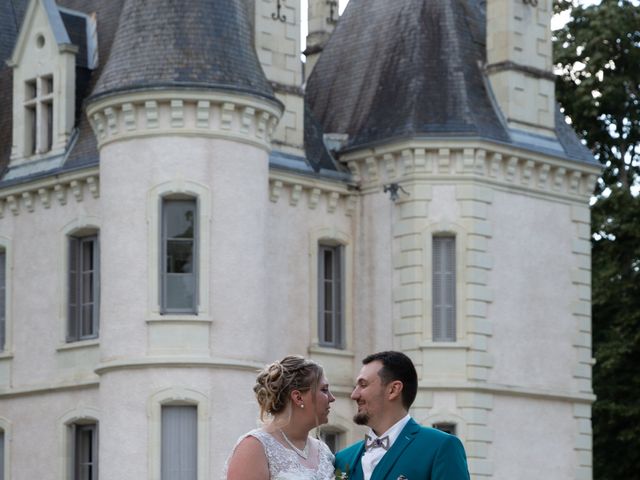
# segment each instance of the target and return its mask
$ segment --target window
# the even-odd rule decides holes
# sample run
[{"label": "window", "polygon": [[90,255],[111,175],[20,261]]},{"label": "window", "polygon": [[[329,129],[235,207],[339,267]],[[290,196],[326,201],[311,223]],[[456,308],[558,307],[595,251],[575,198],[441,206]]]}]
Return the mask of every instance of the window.
[{"label": "window", "polygon": [[197,480],[197,406],[182,406],[164,405],[162,408],[161,429],[161,480]]},{"label": "window", "polygon": [[1,428],[0,431],[0,480],[4,480],[5,476],[4,477],[5,465],[5,436],[4,432]]},{"label": "window", "polygon": [[97,235],[79,237],[73,236],[69,237],[69,265],[68,322],[67,341],[77,341],[98,337],[99,321],[99,247]]},{"label": "window", "polygon": [[74,424],[72,427],[74,446],[73,475],[73,480],[98,480],[98,449],[97,424]]},{"label": "window", "polygon": [[320,430],[320,436],[321,440],[325,443],[334,454],[341,449],[342,432],[329,428],[324,428]]},{"label": "window", "polygon": [[432,283],[433,287],[432,296],[433,341],[448,342],[456,342],[456,279],[455,236],[433,236],[432,276]]},{"label": "window", "polygon": [[166,199],[162,200],[162,215],[161,250],[162,254],[160,286],[161,290],[161,313],[197,313],[197,304],[198,300],[197,291],[197,270],[196,266],[197,256],[197,203],[195,199]]},{"label": "window", "polygon": [[4,351],[6,343],[6,253],[4,250],[0,250],[0,352]]},{"label": "window", "polygon": [[343,280],[343,246],[319,245],[318,264],[318,330],[319,345],[336,348],[343,348]]},{"label": "window", "polygon": [[440,430],[444,432],[452,435],[456,435],[456,424],[452,423],[444,422],[440,423],[436,423],[432,426],[436,429]]},{"label": "window", "polygon": [[25,127],[26,143],[25,155],[31,155],[45,153],[51,150],[53,142],[53,77],[50,75],[27,80],[25,84],[25,99],[24,103],[25,111],[25,119],[26,123]]}]

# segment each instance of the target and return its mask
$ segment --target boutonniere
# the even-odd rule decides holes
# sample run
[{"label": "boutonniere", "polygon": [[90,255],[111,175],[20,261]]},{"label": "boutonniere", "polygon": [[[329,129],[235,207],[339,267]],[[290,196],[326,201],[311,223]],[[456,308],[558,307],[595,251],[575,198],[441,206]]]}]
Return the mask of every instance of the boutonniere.
[{"label": "boutonniere", "polygon": [[397,477],[397,480],[407,480],[409,479],[405,476],[403,475],[399,475],[401,476]]},{"label": "boutonniere", "polygon": [[349,480],[349,466],[348,463],[345,467],[345,471],[343,473],[338,467],[335,471],[335,480]]}]

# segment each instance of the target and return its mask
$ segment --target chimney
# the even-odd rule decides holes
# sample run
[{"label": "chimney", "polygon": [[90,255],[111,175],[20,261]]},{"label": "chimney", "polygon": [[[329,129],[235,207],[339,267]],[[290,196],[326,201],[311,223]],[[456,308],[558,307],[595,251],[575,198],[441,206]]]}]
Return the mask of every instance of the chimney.
[{"label": "chimney", "polygon": [[305,80],[309,77],[325,45],[334,29],[339,17],[339,4],[338,0],[308,0],[308,33],[306,41],[307,47],[303,53],[306,57],[305,72]]},{"label": "chimney", "polygon": [[550,22],[552,14],[552,0],[487,0],[487,60],[486,71],[496,100],[510,128],[547,136],[555,136],[554,114],[555,110],[555,83],[552,68],[552,48]]}]

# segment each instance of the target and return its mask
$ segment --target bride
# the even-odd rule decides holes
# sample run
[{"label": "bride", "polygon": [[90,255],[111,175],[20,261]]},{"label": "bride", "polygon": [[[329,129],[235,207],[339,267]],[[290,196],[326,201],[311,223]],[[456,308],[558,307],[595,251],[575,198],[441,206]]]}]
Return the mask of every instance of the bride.
[{"label": "bride", "polygon": [[258,374],[254,390],[260,409],[260,417],[263,421],[265,413],[272,415],[272,420],[262,428],[250,431],[241,437],[227,462],[226,480],[329,480],[334,478],[333,455],[325,443],[308,436],[310,430],[327,422],[331,402],[335,401],[321,366],[311,360],[298,356],[291,355],[266,367]]}]

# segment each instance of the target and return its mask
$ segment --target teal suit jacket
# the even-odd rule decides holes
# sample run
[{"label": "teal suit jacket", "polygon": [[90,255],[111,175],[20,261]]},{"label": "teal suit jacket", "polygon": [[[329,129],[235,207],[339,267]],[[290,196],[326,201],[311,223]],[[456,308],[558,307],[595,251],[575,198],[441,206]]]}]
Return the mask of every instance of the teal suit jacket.
[{"label": "teal suit jacket", "polygon": [[[382,458],[372,473],[371,480],[470,480],[465,452],[460,440],[456,437],[432,428],[422,427],[411,418],[391,448]],[[360,441],[336,453],[336,468],[343,472],[348,470],[348,480],[363,480],[363,472],[360,460],[364,452],[364,441]]]}]

